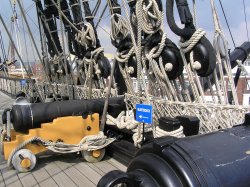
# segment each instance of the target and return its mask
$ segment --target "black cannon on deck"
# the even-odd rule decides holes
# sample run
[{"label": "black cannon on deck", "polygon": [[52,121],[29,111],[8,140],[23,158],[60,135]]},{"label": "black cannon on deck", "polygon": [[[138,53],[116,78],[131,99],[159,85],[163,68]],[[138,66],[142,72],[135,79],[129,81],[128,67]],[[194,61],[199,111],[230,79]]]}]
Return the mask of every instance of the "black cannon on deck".
[{"label": "black cannon on deck", "polygon": [[[54,119],[58,117],[72,116],[76,116],[83,115],[91,113],[97,113],[101,114],[103,109],[105,100],[103,97],[99,99],[79,100],[74,100],[58,101],[46,103],[18,103],[14,104],[11,110],[10,115],[11,121],[15,130],[18,131],[26,131],[30,129],[36,128],[40,128],[42,123],[50,122]],[[125,109],[124,97],[114,97],[109,99],[108,111],[111,115],[114,113],[120,112]],[[5,111],[2,117],[3,123],[6,123],[7,117]]]},{"label": "black cannon on deck", "polygon": [[209,186],[214,187],[219,186],[236,187],[250,186],[250,119],[249,121],[250,115],[248,113],[244,124],[230,129],[207,134],[178,139],[171,137],[157,139],[152,143],[145,146],[137,152],[136,157],[132,160],[127,169],[127,172],[117,171],[112,171],[102,177],[98,184],[98,187],[110,187],[119,184],[125,184],[125,186],[134,187],[160,187],[199,186]]}]

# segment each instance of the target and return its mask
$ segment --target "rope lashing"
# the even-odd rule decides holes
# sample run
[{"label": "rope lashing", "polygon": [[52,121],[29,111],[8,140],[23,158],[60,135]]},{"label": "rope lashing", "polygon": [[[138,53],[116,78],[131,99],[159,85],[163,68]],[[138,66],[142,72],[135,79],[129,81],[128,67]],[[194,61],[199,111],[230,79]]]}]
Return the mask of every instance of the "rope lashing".
[{"label": "rope lashing", "polygon": [[61,142],[53,142],[45,140],[39,137],[34,137],[22,143],[14,149],[12,151],[8,159],[7,164],[10,168],[11,162],[14,155],[17,151],[23,148],[27,145],[33,142],[38,142],[40,143],[48,149],[54,152],[61,153],[72,153],[81,151],[85,150],[87,151],[91,151],[101,149],[107,146],[115,140],[114,138],[107,138],[101,130],[97,135],[90,135],[86,136],[77,144],[68,144]]},{"label": "rope lashing", "polygon": [[139,123],[140,122],[138,122],[134,120],[134,116],[132,115],[126,114],[123,110],[117,117],[117,118],[112,117],[111,115],[107,115],[107,119],[106,123],[109,125],[116,125],[119,129],[123,129],[125,128],[131,130],[136,128]]},{"label": "rope lashing", "polygon": [[[122,34],[122,39],[126,38],[129,32],[129,27],[127,22],[125,18],[118,14],[113,14],[111,17],[111,38],[112,40],[116,40],[118,38],[119,34]],[[117,17],[117,22],[116,20]]]},{"label": "rope lashing", "polygon": [[85,28],[83,27],[81,32],[78,32],[76,35],[76,41],[78,41],[81,45],[86,47],[87,48],[91,46],[92,47],[96,47],[96,38],[94,29],[92,25],[88,22],[85,23]]},{"label": "rope lashing", "polygon": [[[125,111],[122,111],[117,117],[117,118],[112,117],[111,115],[107,115],[107,119],[106,124],[111,125],[115,125],[120,129],[125,129],[132,130],[134,133],[132,138],[136,147],[142,142],[142,138],[141,131],[142,133],[142,128],[140,125],[140,123],[134,120],[134,115],[132,111],[128,111],[126,114]],[[158,127],[156,127],[156,130],[154,134],[154,137],[171,136],[180,137],[184,137],[183,131],[183,127],[181,125],[181,127],[174,131],[172,131],[168,132],[163,130]],[[148,125],[146,125],[144,131],[145,132],[151,132],[153,129],[153,127]],[[141,132],[138,131],[140,130]]]},{"label": "rope lashing", "polygon": [[179,137],[177,138],[185,137],[185,135],[183,133],[183,128],[184,127],[180,126],[181,127],[173,131],[165,131],[161,129],[157,126],[156,129],[156,136],[155,138],[166,136],[170,136]]}]

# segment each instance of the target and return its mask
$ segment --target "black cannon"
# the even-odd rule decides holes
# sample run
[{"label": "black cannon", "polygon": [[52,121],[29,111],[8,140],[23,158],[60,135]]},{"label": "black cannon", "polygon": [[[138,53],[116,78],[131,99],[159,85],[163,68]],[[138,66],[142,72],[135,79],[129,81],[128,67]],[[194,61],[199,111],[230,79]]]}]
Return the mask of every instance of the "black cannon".
[{"label": "black cannon", "polygon": [[[33,128],[37,128],[41,127],[41,123],[52,122],[55,118],[59,117],[72,116],[76,116],[83,115],[91,113],[97,113],[102,114],[103,109],[105,100],[104,97],[100,99],[78,100],[74,100],[58,101],[46,103],[21,103],[13,105],[10,114],[11,121],[15,130],[18,131],[26,131]],[[108,111],[111,115],[118,112],[118,113],[125,109],[124,97],[114,97],[109,99],[109,104]],[[7,120],[6,113],[3,114],[6,114],[2,116],[4,122]]]},{"label": "black cannon", "polygon": [[130,187],[150,187],[159,186],[163,187],[196,186],[209,186],[214,187],[219,186],[236,187],[250,186],[250,125],[249,115],[248,113],[244,124],[233,128],[212,133],[179,139],[171,137],[157,139],[152,143],[146,145],[138,151],[136,157],[132,160],[127,169],[127,172],[117,171],[112,171],[103,176],[99,182],[97,187],[110,187],[119,184],[124,184]]}]

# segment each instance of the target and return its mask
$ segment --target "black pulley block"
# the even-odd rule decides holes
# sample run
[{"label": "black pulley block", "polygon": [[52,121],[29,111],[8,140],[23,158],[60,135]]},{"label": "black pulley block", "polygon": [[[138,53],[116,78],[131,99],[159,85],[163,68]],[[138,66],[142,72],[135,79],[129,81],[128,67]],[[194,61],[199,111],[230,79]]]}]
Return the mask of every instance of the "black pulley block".
[{"label": "black pulley block", "polygon": [[194,61],[199,61],[197,62],[201,63],[201,68],[197,70],[197,74],[202,77],[206,77],[212,74],[212,73],[216,66],[216,58],[214,49],[211,44],[208,40],[207,38],[203,37],[198,44],[194,47],[193,52],[194,56],[193,54]]},{"label": "black pulley block", "polygon": [[[185,41],[189,40],[196,31],[196,27],[195,29],[193,22],[193,19],[188,6],[187,0],[175,0],[178,10],[179,14],[182,24],[186,24],[184,28],[179,28],[175,22],[174,15],[173,7],[174,5],[174,0],[167,0],[166,6],[167,12],[167,20],[171,30],[176,34],[180,36]],[[201,65],[200,69],[197,69],[197,71],[198,75],[202,77],[206,77],[210,75],[212,73],[216,66],[216,58],[214,49],[212,45],[208,39],[204,36],[203,36],[195,47],[192,49],[194,54],[194,61],[198,61]],[[190,57],[190,53],[186,53],[186,57],[188,61],[190,60],[189,55]]]},{"label": "black pulley block", "polygon": [[97,59],[97,62],[101,71],[101,76],[104,78],[108,78],[109,74],[110,76],[111,70],[111,66],[109,60],[105,57],[103,53],[100,53]]},{"label": "black pulley block", "polygon": [[136,79],[137,75],[137,62],[136,57],[137,56],[133,55],[129,58],[128,63],[128,67],[132,67],[133,68],[133,72],[129,75],[132,77],[135,77]]},{"label": "black pulley block", "polygon": [[166,46],[163,50],[161,55],[163,62],[164,68],[168,63],[172,65],[172,69],[170,70],[166,70],[166,67],[165,70],[167,75],[170,80],[173,80],[177,78],[182,73],[183,69],[183,63],[181,59],[178,55],[179,51],[177,51]]},{"label": "black pulley block", "polygon": [[[162,57],[164,69],[167,63],[171,64],[172,68],[171,70],[166,70],[166,73],[169,79],[172,80],[176,78],[182,73],[183,69],[183,63],[181,58],[179,49],[178,48],[171,40],[167,38],[165,42],[165,47],[164,47],[162,52],[160,55],[160,57]],[[144,50],[145,54],[148,54],[152,48],[158,45],[161,41],[161,36],[159,32],[158,32],[154,34],[149,38],[145,40],[145,46]],[[148,70],[149,67],[149,63],[150,62],[146,61],[146,66]],[[159,58],[157,58],[156,60],[158,64],[159,62]]]}]

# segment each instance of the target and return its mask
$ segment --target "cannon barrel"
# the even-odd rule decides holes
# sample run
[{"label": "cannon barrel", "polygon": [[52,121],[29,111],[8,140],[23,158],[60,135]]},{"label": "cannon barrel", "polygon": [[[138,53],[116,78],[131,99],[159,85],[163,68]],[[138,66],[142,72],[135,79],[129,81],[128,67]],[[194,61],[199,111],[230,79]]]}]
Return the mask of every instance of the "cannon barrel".
[{"label": "cannon barrel", "polygon": [[[100,99],[80,100],[76,100],[58,101],[47,103],[35,103],[19,104],[13,105],[11,112],[11,121],[15,130],[18,131],[25,131],[29,129],[35,128],[39,128],[41,125],[41,123],[52,122],[56,117],[74,116],[81,115],[85,113],[102,113],[104,106],[105,98]],[[109,99],[109,110],[120,110],[120,111],[125,109],[124,97],[115,97]],[[118,111],[107,111],[111,113]],[[115,109],[111,106],[115,104]]]},{"label": "cannon barrel", "polygon": [[159,186],[163,187],[196,186],[212,186],[210,187],[223,186],[232,187],[236,186],[241,187],[246,186],[250,186],[250,169],[250,126],[244,125],[212,133],[179,139],[171,137],[156,139],[153,143],[146,145],[138,151],[136,157],[132,160],[127,169],[127,172],[123,172],[118,170],[112,171],[103,176],[99,182],[97,187],[110,187],[119,184],[126,184],[127,186],[150,187]]}]

